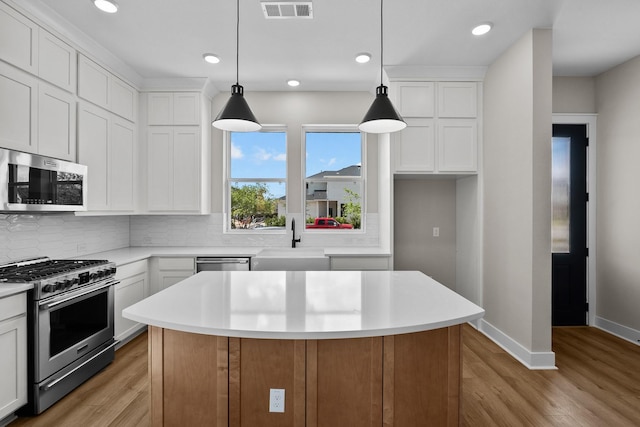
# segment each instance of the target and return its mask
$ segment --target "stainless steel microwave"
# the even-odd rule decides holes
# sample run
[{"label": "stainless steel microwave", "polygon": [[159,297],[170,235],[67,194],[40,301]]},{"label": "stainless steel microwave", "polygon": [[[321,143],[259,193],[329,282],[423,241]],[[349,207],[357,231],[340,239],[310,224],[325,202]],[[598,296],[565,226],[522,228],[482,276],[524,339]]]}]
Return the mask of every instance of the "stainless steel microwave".
[{"label": "stainless steel microwave", "polygon": [[86,210],[87,202],[86,186],[87,166],[52,158],[5,149],[0,148],[0,211],[7,212],[33,211],[37,212],[80,211]]}]

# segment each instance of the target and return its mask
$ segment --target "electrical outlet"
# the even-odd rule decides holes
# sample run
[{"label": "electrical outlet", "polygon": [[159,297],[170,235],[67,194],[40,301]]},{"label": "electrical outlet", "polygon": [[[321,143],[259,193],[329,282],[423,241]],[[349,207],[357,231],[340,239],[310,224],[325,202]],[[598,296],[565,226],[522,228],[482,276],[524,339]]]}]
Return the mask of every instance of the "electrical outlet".
[{"label": "electrical outlet", "polygon": [[269,408],[269,412],[281,413],[285,413],[285,389],[270,389]]},{"label": "electrical outlet", "polygon": [[440,231],[439,227],[433,227],[433,237],[439,237],[440,235]]}]

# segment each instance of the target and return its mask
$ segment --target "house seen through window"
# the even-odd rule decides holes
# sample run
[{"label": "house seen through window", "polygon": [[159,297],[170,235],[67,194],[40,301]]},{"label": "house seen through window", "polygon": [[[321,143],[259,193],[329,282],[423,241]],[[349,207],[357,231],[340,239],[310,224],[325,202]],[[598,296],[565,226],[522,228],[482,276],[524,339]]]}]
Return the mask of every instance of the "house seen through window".
[{"label": "house seen through window", "polygon": [[279,128],[264,128],[259,132],[231,132],[228,136],[228,159],[229,163],[227,180],[228,200],[229,206],[228,229],[237,230],[284,230],[286,225],[286,186],[287,170],[286,147],[286,130]]},{"label": "house seen through window", "polygon": [[307,128],[304,133],[305,137],[305,178],[304,183],[306,228],[323,230],[332,229],[349,230],[362,228],[363,185],[362,157],[363,147],[362,140],[363,136],[356,128],[337,131],[333,129],[321,130]]}]

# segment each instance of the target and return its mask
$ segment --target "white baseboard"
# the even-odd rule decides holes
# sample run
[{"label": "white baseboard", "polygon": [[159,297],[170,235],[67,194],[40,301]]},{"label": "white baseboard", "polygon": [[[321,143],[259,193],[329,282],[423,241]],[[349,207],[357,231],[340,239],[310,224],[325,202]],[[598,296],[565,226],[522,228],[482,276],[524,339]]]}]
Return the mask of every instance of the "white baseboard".
[{"label": "white baseboard", "polygon": [[628,341],[637,345],[640,345],[640,331],[597,316],[596,315],[594,326],[618,337]]},{"label": "white baseboard", "polygon": [[531,352],[516,341],[494,326],[483,319],[480,319],[479,330],[517,360],[529,369],[534,370],[554,370],[558,368],[555,365],[555,352]]}]

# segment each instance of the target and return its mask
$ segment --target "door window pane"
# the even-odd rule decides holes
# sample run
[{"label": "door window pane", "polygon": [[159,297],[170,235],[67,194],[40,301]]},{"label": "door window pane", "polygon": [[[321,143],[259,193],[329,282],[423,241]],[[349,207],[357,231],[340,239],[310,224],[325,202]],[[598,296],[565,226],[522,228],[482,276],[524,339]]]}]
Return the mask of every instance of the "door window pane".
[{"label": "door window pane", "polygon": [[552,246],[552,252],[557,253],[568,253],[570,250],[569,230],[570,226],[570,145],[571,139],[566,137],[554,137],[552,140]]}]

